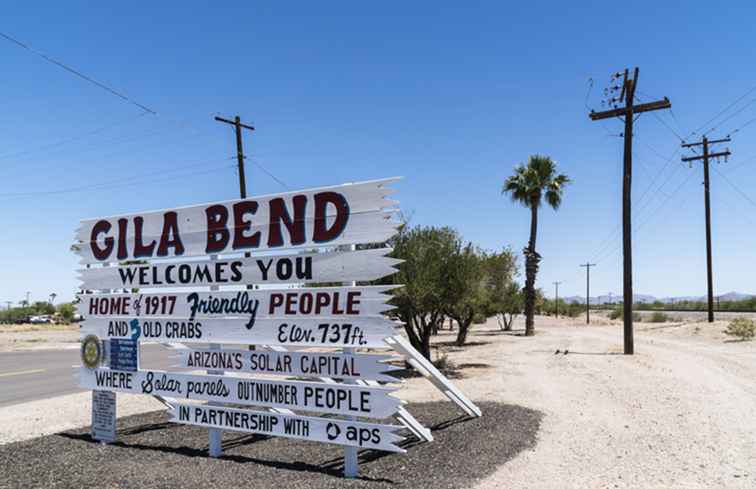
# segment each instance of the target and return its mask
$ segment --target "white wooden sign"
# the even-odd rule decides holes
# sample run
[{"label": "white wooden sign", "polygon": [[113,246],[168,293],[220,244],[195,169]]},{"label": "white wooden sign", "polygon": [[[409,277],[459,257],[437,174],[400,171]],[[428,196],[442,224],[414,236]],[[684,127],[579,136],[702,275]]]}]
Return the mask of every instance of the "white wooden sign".
[{"label": "white wooden sign", "polygon": [[140,370],[136,372],[114,371],[102,368],[92,370],[81,367],[80,372],[80,386],[85,389],[104,390],[137,394],[155,395],[169,398],[199,400],[346,415],[380,419],[393,415],[403,402],[389,394],[396,388],[298,381],[277,381],[253,378],[212,375],[198,375],[149,370]]},{"label": "white wooden sign", "polygon": [[76,235],[76,250],[84,264],[131,260],[195,256],[250,251],[255,251],[384,242],[396,232],[397,223],[390,219],[395,202],[385,198],[394,191],[385,186],[399,179],[395,178],[250,198],[245,199],[82,221]]},{"label": "white wooden sign", "polygon": [[216,260],[209,259],[155,263],[112,267],[99,267],[79,270],[79,277],[82,281],[81,289],[88,290],[147,288],[166,288],[243,285],[253,284],[314,283],[353,281],[371,281],[395,273],[395,267],[402,261],[384,256],[391,252],[390,247],[366,250],[317,253],[283,254],[266,256],[227,258]]},{"label": "white wooden sign", "polygon": [[92,395],[91,434],[94,439],[107,443],[111,443],[116,441],[116,394],[108,391],[101,391],[93,390]]},{"label": "white wooden sign", "polygon": [[394,308],[386,302],[392,297],[384,293],[395,287],[389,286],[367,286],[363,287],[325,287],[290,289],[165,293],[127,294],[89,294],[81,296],[81,301],[78,305],[78,313],[87,318],[111,318],[133,316],[145,318],[167,316],[185,317],[189,319],[221,317],[246,317],[252,320],[272,318],[292,318],[326,316],[347,318],[360,317],[380,317],[382,313]]},{"label": "white wooden sign", "polygon": [[81,331],[82,335],[93,334],[102,339],[124,338],[135,339],[142,342],[217,343],[226,343],[258,345],[287,345],[341,347],[388,348],[383,340],[398,333],[398,324],[386,317],[358,317],[346,319],[342,317],[313,317],[298,319],[274,318],[257,319],[241,318],[214,318],[190,320],[186,318],[144,318],[127,317],[114,319],[102,318],[92,318],[82,322]]},{"label": "white wooden sign", "polygon": [[360,422],[321,417],[312,417],[203,405],[172,402],[170,413],[172,422],[226,430],[306,440],[394,452],[406,452],[395,444],[404,439],[395,433],[405,427]]},{"label": "white wooden sign", "polygon": [[177,351],[178,367],[208,370],[218,370],[273,375],[321,378],[373,380],[387,382],[398,382],[402,380],[387,374],[400,368],[382,362],[399,358],[391,355],[359,354],[347,355],[322,352],[298,352],[256,351],[228,349],[221,350],[213,349],[183,349]]}]

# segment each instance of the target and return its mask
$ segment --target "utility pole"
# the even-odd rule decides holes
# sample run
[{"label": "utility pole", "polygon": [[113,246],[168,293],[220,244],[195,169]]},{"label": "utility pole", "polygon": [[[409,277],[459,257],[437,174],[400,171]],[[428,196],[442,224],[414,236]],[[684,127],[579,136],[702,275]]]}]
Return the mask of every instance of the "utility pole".
[{"label": "utility pole", "polygon": [[556,282],[552,282],[555,286],[555,317],[559,318],[558,317],[558,290],[559,284],[563,283],[559,281]]},{"label": "utility pole", "polygon": [[12,301],[6,301],[7,306],[7,310],[10,310],[11,309]]},{"label": "utility pole", "polygon": [[683,148],[688,148],[698,146],[703,146],[703,154],[699,156],[687,157],[682,158],[682,162],[689,162],[703,160],[704,178],[705,210],[706,233],[707,275],[708,322],[714,322],[712,255],[711,232],[710,197],[709,158],[727,157],[731,154],[728,149],[722,152],[712,153],[709,152],[709,145],[719,143],[730,142],[730,137],[710,141],[704,136],[701,142],[681,144]]},{"label": "utility pole", "polygon": [[[214,117],[215,120],[221,122],[232,125],[235,129],[239,182],[239,190],[240,198],[247,199],[246,184],[243,146],[242,137],[242,127],[254,132],[254,127],[250,125],[246,125],[241,122],[240,116],[236,115],[233,121],[218,116]],[[221,456],[222,452],[222,430],[218,429],[209,429],[209,442],[208,451],[210,456],[216,458]],[[220,344],[210,343],[209,348],[221,350],[222,346]],[[223,371],[217,371],[207,370],[211,374],[223,375]],[[253,285],[247,285],[247,289],[252,289]],[[250,345],[249,349],[254,351],[254,346]],[[245,257],[252,256],[247,251]],[[212,287],[212,291],[218,287]],[[218,255],[213,255],[216,259]]]},{"label": "utility pole", "polygon": [[[633,126],[635,114],[652,111],[671,108],[671,104],[668,98],[652,102],[635,105],[635,94],[638,82],[639,70],[636,66],[632,80],[628,76],[628,70],[626,69],[621,87],[612,87],[613,90],[622,88],[619,98],[612,98],[610,102],[624,102],[626,106],[600,112],[590,111],[590,119],[594,121],[617,117],[624,117],[625,128],[624,134],[623,189],[623,209],[622,213],[623,227],[623,293],[624,301],[623,305],[624,327],[624,353],[630,355],[634,353],[633,323],[632,312],[633,300],[632,277],[632,251],[631,194],[632,172],[632,144]],[[612,79],[620,78],[617,73]]]},{"label": "utility pole", "polygon": [[237,115],[233,121],[217,116],[213,119],[217,121],[229,124],[235,126],[237,152],[238,168],[240,191],[240,196],[242,199],[246,198],[246,184],[245,175],[244,158],[242,139],[242,127],[253,132],[255,127],[241,123],[240,116]]},{"label": "utility pole", "polygon": [[26,293],[26,307],[29,307],[30,305],[30,293],[28,290]]},{"label": "utility pole", "polygon": [[589,263],[579,265],[582,267],[586,267],[586,324],[590,324],[590,267],[597,265],[593,264]]}]

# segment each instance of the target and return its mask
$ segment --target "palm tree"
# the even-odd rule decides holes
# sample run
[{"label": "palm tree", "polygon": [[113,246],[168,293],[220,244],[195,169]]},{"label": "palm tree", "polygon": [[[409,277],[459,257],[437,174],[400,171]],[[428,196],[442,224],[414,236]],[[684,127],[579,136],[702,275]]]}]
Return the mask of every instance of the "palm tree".
[{"label": "palm tree", "polygon": [[57,296],[57,294],[53,292],[54,293],[51,293],[49,297],[50,297],[50,304],[54,304],[54,301]]},{"label": "palm tree", "polygon": [[547,204],[555,210],[560,206],[562,199],[563,187],[571,181],[567,176],[556,172],[556,164],[550,157],[537,154],[530,156],[527,166],[520,163],[515,169],[514,175],[510,176],[505,182],[502,189],[502,193],[508,193],[513,201],[529,208],[531,212],[531,220],[530,235],[527,247],[524,249],[526,278],[525,283],[525,298],[526,336],[534,336],[535,281],[541,257],[536,251],[536,246],[538,210],[544,197]]}]

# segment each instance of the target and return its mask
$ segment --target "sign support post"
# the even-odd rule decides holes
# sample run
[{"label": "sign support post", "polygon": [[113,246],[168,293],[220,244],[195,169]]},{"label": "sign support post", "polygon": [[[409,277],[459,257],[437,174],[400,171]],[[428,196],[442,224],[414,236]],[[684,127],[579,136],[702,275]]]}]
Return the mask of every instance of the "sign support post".
[{"label": "sign support post", "polygon": [[[344,478],[356,478],[359,472],[358,459],[358,452],[357,447],[349,446],[344,447]],[[355,348],[344,348],[343,350],[344,356],[353,356]],[[356,287],[356,281],[349,282],[344,282],[342,285]],[[357,246],[353,244],[346,247],[349,251],[355,251]],[[347,419],[351,421],[357,420],[354,416],[348,416]],[[357,383],[350,380],[346,380],[345,383]]]},{"label": "sign support post", "polygon": [[[208,452],[210,457],[217,458],[222,455],[222,430],[213,428],[208,429]],[[220,371],[214,370],[208,370],[207,374],[222,375],[225,373],[221,370]],[[219,344],[210,344],[208,349],[221,350],[221,345]],[[209,290],[214,291],[219,290],[219,286],[211,286]],[[218,260],[218,255],[211,255],[211,260]],[[209,402],[210,405],[215,405],[218,403]]]},{"label": "sign support post", "polygon": [[[108,444],[117,441],[117,392],[98,391],[92,390],[91,431],[91,435],[102,444]],[[101,360],[103,364],[110,361],[111,354],[111,341],[107,340],[101,340],[102,355]],[[103,267],[109,267],[111,263],[107,262],[100,265]],[[108,293],[113,292],[109,288]],[[88,263],[87,268],[91,268]]]}]

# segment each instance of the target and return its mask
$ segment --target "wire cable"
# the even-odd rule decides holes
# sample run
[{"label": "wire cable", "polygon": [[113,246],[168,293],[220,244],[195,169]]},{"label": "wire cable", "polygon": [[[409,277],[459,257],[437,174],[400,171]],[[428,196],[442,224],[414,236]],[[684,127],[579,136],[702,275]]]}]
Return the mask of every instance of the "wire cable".
[{"label": "wire cable", "polygon": [[752,205],[756,208],[756,201],[750,197],[743,191],[722,172],[715,166],[711,166],[725,181],[727,183],[742,197]]},{"label": "wire cable", "polygon": [[255,159],[252,159],[251,162],[257,166],[259,168],[271,178],[282,186],[286,189],[289,190],[290,188],[287,184],[278,178],[274,175]]},{"label": "wire cable", "polygon": [[738,103],[756,90],[756,85],[739,97],[733,102],[727,106],[713,117],[706,122],[697,129],[691,133],[691,135],[696,134],[702,129],[707,126],[722,115],[728,111]]},{"label": "wire cable", "polygon": [[13,43],[27,50],[49,62],[90,83],[127,102],[150,114],[157,115],[156,111],[134,100],[122,93],[105,84],[100,82],[76,69],[35,49],[29,45],[5,33],[0,32],[0,36],[8,41]]},{"label": "wire cable", "polygon": [[[93,190],[98,190],[109,189],[152,181],[151,177],[158,175],[167,175],[173,173],[181,172],[188,168],[202,166],[206,166],[209,162],[218,161],[215,160],[199,162],[176,169],[162,170],[125,178],[85,185],[54,190],[8,193],[4,193],[0,194],[0,199],[6,200],[21,197],[53,195]],[[211,172],[219,169],[233,167],[226,162],[225,164],[215,166],[199,172],[191,172],[183,174],[170,176],[169,179],[174,179],[179,177]],[[162,181],[165,179],[155,180],[156,181]]]},{"label": "wire cable", "polygon": [[22,157],[38,152],[56,148],[74,142],[79,141],[90,136],[99,134],[109,129],[120,126],[147,115],[147,112],[143,112],[136,115],[111,124],[101,126],[93,130],[77,135],[66,138],[52,143],[48,143],[33,149],[29,149],[0,155],[0,160]]}]

